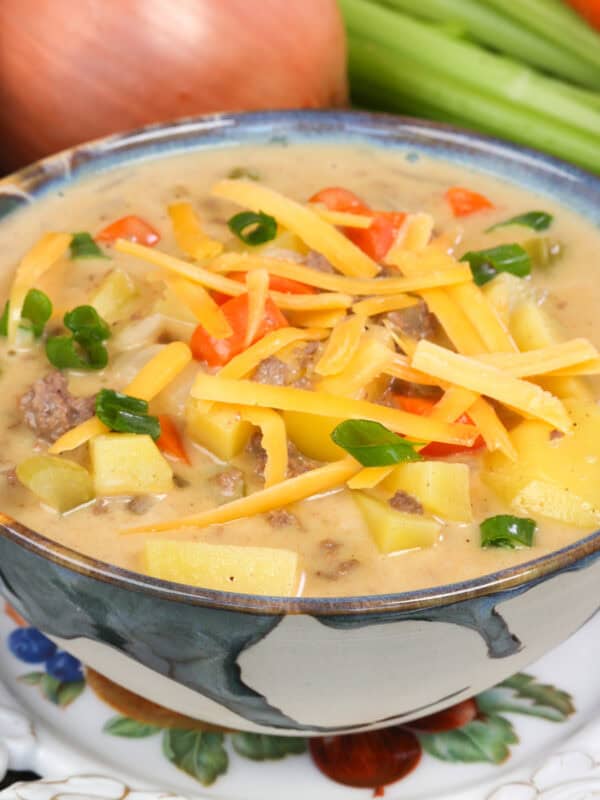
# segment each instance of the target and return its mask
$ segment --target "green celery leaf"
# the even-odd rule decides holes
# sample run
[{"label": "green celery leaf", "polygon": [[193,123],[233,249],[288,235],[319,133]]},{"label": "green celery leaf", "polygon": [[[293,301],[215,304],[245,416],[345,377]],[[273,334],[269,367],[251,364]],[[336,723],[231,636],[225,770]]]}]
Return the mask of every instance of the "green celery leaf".
[{"label": "green celery leaf", "polygon": [[548,267],[561,258],[564,252],[564,245],[559,241],[546,236],[530,238],[520,244],[529,255],[533,268],[541,268]]},{"label": "green celery leaf", "polygon": [[61,687],[61,681],[53,677],[46,673],[44,673],[39,682],[42,693],[48,700],[57,705],[59,704],[59,690]]},{"label": "green celery leaf", "polygon": [[57,692],[57,704],[61,707],[67,707],[79,697],[84,690],[86,685],[85,680],[79,680],[77,681],[71,681],[62,683]]},{"label": "green celery leaf", "polygon": [[500,712],[523,714],[538,717],[557,722],[562,722],[575,712],[572,696],[568,693],[548,684],[539,683],[535,677],[524,673],[517,674],[477,696],[477,704],[480,711],[486,714],[496,714]]},{"label": "green celery leaf", "polygon": [[491,232],[503,227],[518,225],[528,227],[536,231],[544,231],[548,229],[552,223],[554,219],[553,215],[543,211],[530,211],[510,218],[494,225],[486,229],[486,232]]},{"label": "green celery leaf", "polygon": [[27,685],[39,685],[45,673],[43,672],[34,671],[20,676],[18,678],[19,681]]},{"label": "green celery leaf", "polygon": [[0,317],[0,336],[8,336],[8,323],[9,305],[9,301],[7,300],[4,306],[2,314]]},{"label": "green celery leaf", "polygon": [[475,283],[480,286],[488,282],[501,272],[507,272],[519,277],[525,277],[531,273],[531,260],[525,249],[519,245],[512,243],[477,251],[470,251],[464,254],[460,260],[469,263]]},{"label": "green celery leaf", "polygon": [[97,244],[92,237],[90,233],[86,232],[78,232],[73,234],[70,246],[70,255],[71,259],[93,258],[100,258],[107,259],[108,257]]},{"label": "green celery leaf", "polygon": [[103,389],[96,395],[96,414],[102,422],[114,431],[149,435],[154,439],[158,439],[161,432],[160,423],[157,417],[148,415],[148,402],[110,389]]},{"label": "green celery leaf", "polygon": [[482,548],[493,547],[508,549],[516,549],[524,547],[531,547],[533,543],[533,538],[537,528],[535,520],[528,518],[523,518],[511,515],[498,515],[488,518],[480,524],[480,532],[481,538],[480,543]]},{"label": "green celery leaf", "polygon": [[414,448],[425,443],[410,441],[391,431],[379,423],[368,420],[353,419],[344,421],[338,424],[331,434],[332,440],[349,453],[364,466],[382,466],[413,461],[423,460],[421,456]]},{"label": "green celery leaf", "polygon": [[228,757],[223,745],[223,733],[186,730],[173,728],[165,730],[163,736],[163,752],[167,759],[177,767],[205,786],[211,785],[219,775],[224,774],[228,767]]},{"label": "green celery leaf", "polygon": [[237,214],[230,218],[228,222],[229,229],[245,243],[249,245],[256,246],[262,244],[275,238],[277,231],[277,223],[275,218],[262,212],[245,211]]},{"label": "green celery leaf", "polygon": [[306,740],[299,737],[285,737],[244,732],[239,732],[231,735],[231,741],[234,748],[241,756],[255,761],[276,760],[283,758],[287,755],[303,754],[306,750]]},{"label": "green celery leaf", "polygon": [[518,743],[518,739],[510,722],[502,717],[493,715],[483,719],[477,719],[458,729],[437,733],[416,733],[424,750],[432,756],[443,761],[468,763],[483,762],[498,764],[506,760],[510,754],[510,745]]},{"label": "green celery leaf", "polygon": [[103,727],[103,732],[110,735],[128,738],[145,738],[159,733],[163,728],[150,724],[143,723],[125,716],[117,716],[108,720]]}]

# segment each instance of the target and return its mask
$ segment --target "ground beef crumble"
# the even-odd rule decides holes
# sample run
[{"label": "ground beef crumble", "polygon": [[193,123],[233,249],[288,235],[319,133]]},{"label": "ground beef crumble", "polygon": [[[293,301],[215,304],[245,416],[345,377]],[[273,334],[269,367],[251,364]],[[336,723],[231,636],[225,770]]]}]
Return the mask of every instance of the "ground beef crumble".
[{"label": "ground beef crumble", "polygon": [[411,495],[403,491],[399,490],[388,501],[390,506],[396,510],[413,514],[423,514],[424,510],[422,505],[418,499]]},{"label": "ground beef crumble", "polygon": [[346,575],[355,569],[360,565],[360,561],[355,558],[340,561],[333,569],[327,571],[319,570],[315,573],[317,577],[327,580],[336,580]]},{"label": "ground beef crumble", "polygon": [[289,526],[294,526],[299,527],[300,525],[298,518],[291,512],[283,508],[277,509],[267,512],[265,516],[270,525],[275,528],[279,528]]},{"label": "ground beef crumble", "polygon": [[49,442],[54,442],[62,435],[72,428],[93,416],[95,412],[95,397],[76,397],[69,393],[67,379],[64,374],[58,371],[52,371],[43,377],[36,380],[29,390],[20,397],[19,404],[25,424],[39,437]]},{"label": "ground beef crumble", "polygon": [[389,312],[383,316],[393,328],[406,335],[414,339],[419,339],[432,338],[436,331],[436,320],[433,314],[430,313],[424,301],[417,304],[401,310]]},{"label": "ground beef crumble", "polygon": [[243,472],[239,469],[235,467],[229,467],[214,477],[214,481],[221,495],[225,497],[238,497],[243,494],[245,482]]}]

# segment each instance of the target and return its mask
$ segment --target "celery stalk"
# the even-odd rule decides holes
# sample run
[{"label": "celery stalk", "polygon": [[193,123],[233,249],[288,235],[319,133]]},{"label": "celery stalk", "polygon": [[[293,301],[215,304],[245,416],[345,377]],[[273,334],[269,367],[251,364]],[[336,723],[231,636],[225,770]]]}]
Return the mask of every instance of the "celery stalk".
[{"label": "celery stalk", "polygon": [[600,36],[564,3],[552,2],[552,0],[483,0],[487,5],[495,8],[521,22],[524,26],[554,42],[558,48],[570,51],[596,68],[600,68]]},{"label": "celery stalk", "polygon": [[541,113],[545,118],[552,117],[562,124],[565,119],[570,127],[579,129],[595,141],[596,147],[600,147],[600,112],[588,107],[564,93],[555,91],[554,80],[543,76],[526,66],[501,56],[490,53],[477,45],[449,37],[434,26],[364,0],[339,0],[349,32],[386,46],[399,56],[412,59],[420,70],[429,73],[432,69],[439,73],[447,91],[454,92],[454,82],[470,84],[476,92]]},{"label": "celery stalk", "polygon": [[469,36],[479,42],[505,54],[592,89],[600,89],[600,68],[594,68],[578,55],[541,37],[505,13],[506,2],[497,10],[478,0],[433,0],[417,3],[412,0],[379,0],[380,4],[435,22],[443,21],[462,25]]},{"label": "celery stalk", "polygon": [[[417,61],[395,50],[367,40],[351,32],[348,38],[350,79],[352,84],[370,85],[376,88],[383,110],[405,111],[398,98],[410,97],[422,104],[440,110],[440,117],[461,120],[463,124],[543,150],[581,165],[593,171],[600,171],[600,150],[597,139],[558,121],[511,102],[479,92],[471,86],[448,78],[444,71],[447,65],[441,52],[437,68],[424,69]],[[342,0],[342,5],[346,7],[349,0]],[[389,99],[385,103],[386,91]]]}]

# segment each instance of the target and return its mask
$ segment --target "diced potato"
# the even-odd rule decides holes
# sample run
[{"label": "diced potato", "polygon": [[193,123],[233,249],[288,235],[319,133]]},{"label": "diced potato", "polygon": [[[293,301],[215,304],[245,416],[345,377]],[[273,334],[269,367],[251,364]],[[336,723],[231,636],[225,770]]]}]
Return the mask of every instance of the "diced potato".
[{"label": "diced potato", "polygon": [[527,420],[518,425],[509,435],[519,457],[513,462],[498,451],[486,454],[481,475],[483,481],[498,493],[505,502],[511,503],[523,488],[533,481],[539,481],[568,492],[594,508],[600,508],[600,407],[595,404],[575,399],[564,400],[566,408],[574,422],[572,431],[562,436],[551,436],[551,427],[541,422]]},{"label": "diced potato", "polygon": [[512,501],[514,509],[522,513],[545,516],[577,527],[588,528],[600,525],[600,510],[584,500],[568,491],[552,484],[541,481],[532,481],[522,488]]},{"label": "diced potato", "polygon": [[321,461],[335,461],[346,456],[346,452],[332,441],[331,432],[343,420],[317,416],[300,412],[285,411],[283,415],[288,437],[305,456]]},{"label": "diced potato", "polygon": [[124,271],[117,269],[109,273],[92,296],[90,302],[100,316],[109,323],[119,319],[126,304],[136,296],[136,289],[132,278]]},{"label": "diced potato", "polygon": [[229,409],[224,408],[212,407],[209,413],[205,412],[203,403],[190,398],[186,407],[186,426],[188,435],[196,442],[210,451],[223,461],[229,461],[246,447],[251,434],[256,429],[249,422],[241,420],[239,414]]},{"label": "diced potato", "polygon": [[90,501],[94,496],[94,489],[92,479],[87,469],[76,463],[64,458],[48,455],[38,455],[27,459],[17,466],[16,470],[18,479],[45,503],[60,512],[64,512]]},{"label": "diced potato", "polygon": [[97,495],[116,495],[161,493],[169,491],[172,487],[172,469],[150,436],[137,434],[111,433],[93,438],[90,442],[90,453],[95,491]]},{"label": "diced potato", "polygon": [[298,555],[291,550],[249,546],[220,545],[197,542],[186,542],[163,540],[153,540],[146,543],[143,557],[145,570],[149,575],[165,580],[213,589],[248,594],[287,596],[294,594],[297,586]]},{"label": "diced potato", "polygon": [[398,491],[404,491],[418,499],[426,511],[451,521],[466,522],[473,521],[470,497],[470,481],[469,468],[466,464],[437,461],[421,461],[401,464],[382,482],[381,487],[393,494]]},{"label": "diced potato", "polygon": [[425,516],[397,511],[385,502],[358,491],[353,492],[353,496],[362,514],[371,535],[381,553],[389,553],[402,550],[427,547],[431,546],[435,543],[442,526],[435,520]]}]

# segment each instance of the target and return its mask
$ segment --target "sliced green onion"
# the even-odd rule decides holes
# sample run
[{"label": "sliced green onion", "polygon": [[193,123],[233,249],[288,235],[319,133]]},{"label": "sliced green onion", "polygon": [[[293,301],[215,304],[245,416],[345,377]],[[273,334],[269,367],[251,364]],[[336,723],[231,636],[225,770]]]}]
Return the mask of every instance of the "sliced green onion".
[{"label": "sliced green onion", "polygon": [[[52,315],[52,303],[45,293],[36,289],[31,289],[27,294],[24,301],[21,313],[21,320],[28,320],[29,325],[25,325],[21,322],[19,327],[30,330],[37,339],[42,335],[46,324]],[[0,335],[7,336],[8,332],[8,318],[10,306],[9,301],[6,301],[3,312],[0,318]]]},{"label": "sliced green onion", "polygon": [[235,180],[243,179],[256,181],[260,181],[260,175],[255,169],[239,166],[230,170],[228,174],[228,178]]},{"label": "sliced green onion", "polygon": [[518,225],[528,227],[536,231],[544,231],[548,229],[552,223],[554,218],[553,215],[543,211],[531,211],[510,218],[502,222],[496,224],[486,229],[486,232],[490,232],[500,228],[514,225]]},{"label": "sliced green onion", "polygon": [[549,266],[561,258],[564,252],[564,246],[560,241],[546,237],[534,237],[520,244],[527,252],[534,268],[543,268]]},{"label": "sliced green onion", "polygon": [[412,461],[422,460],[422,456],[414,448],[421,446],[425,443],[410,441],[391,431],[379,423],[367,420],[354,419],[342,422],[332,431],[331,437],[334,442],[345,450],[364,466],[383,466]]},{"label": "sliced green onion", "polygon": [[497,515],[487,519],[480,524],[480,530],[481,538],[480,543],[482,548],[493,547],[508,549],[513,549],[532,546],[533,538],[537,528],[537,524],[533,519],[507,515]]},{"label": "sliced green onion", "polygon": [[277,223],[275,218],[262,212],[255,213],[250,211],[238,213],[228,220],[228,226],[233,233],[245,243],[249,245],[256,246],[262,244],[275,238],[277,231]]},{"label": "sliced green onion", "polygon": [[148,415],[148,402],[110,389],[103,389],[96,395],[96,416],[113,431],[149,435],[155,440],[159,438],[161,431],[159,418]]},{"label": "sliced green onion", "polygon": [[101,370],[108,364],[108,353],[104,345],[100,342],[78,343],[73,336],[62,335],[49,338],[46,343],[46,355],[51,364],[59,369]]},{"label": "sliced green onion", "polygon": [[506,244],[495,247],[478,251],[470,251],[464,254],[460,260],[469,263],[475,283],[480,286],[488,282],[501,272],[507,272],[518,277],[525,277],[531,273],[531,260],[524,248],[517,244]]},{"label": "sliced green onion", "polygon": [[70,246],[70,255],[71,259],[93,258],[102,258],[107,259],[108,257],[96,243],[90,233],[86,232],[79,232],[73,234]]},{"label": "sliced green onion", "polygon": [[74,337],[79,343],[96,341],[100,342],[110,338],[110,329],[108,325],[99,315],[93,306],[87,305],[82,305],[65,314],[64,319],[64,323],[67,328],[72,331]]}]

